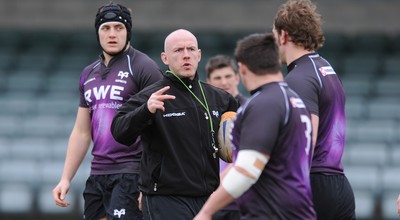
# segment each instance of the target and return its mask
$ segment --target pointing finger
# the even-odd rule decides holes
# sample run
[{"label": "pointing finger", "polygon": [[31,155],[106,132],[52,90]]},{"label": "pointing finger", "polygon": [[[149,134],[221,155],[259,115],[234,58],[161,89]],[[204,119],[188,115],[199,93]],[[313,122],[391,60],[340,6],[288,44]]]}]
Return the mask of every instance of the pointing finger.
[{"label": "pointing finger", "polygon": [[156,95],[160,95],[165,94],[163,93],[170,89],[170,86],[166,86],[162,88],[154,93]]}]

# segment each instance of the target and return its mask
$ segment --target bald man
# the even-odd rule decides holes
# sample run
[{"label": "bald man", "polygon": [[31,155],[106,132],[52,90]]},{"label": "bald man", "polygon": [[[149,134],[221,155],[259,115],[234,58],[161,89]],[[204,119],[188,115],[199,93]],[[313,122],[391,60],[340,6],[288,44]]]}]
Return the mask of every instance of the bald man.
[{"label": "bald man", "polygon": [[165,40],[164,50],[161,54],[161,59],[169,68],[164,75],[163,79],[133,96],[120,108],[114,117],[111,130],[114,138],[121,143],[127,144],[133,142],[140,134],[143,145],[139,187],[143,194],[142,203],[144,219],[193,219],[210,195],[219,185],[219,158],[216,135],[218,131],[221,115],[228,111],[237,111],[238,104],[234,97],[227,92],[209,85],[199,80],[197,68],[201,58],[201,54],[196,37],[187,30],[179,29],[169,34]]}]

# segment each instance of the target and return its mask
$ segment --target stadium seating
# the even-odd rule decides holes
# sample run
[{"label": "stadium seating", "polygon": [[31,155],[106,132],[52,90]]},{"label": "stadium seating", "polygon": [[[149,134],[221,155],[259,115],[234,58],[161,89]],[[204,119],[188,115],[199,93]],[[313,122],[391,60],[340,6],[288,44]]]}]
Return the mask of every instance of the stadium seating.
[{"label": "stadium seating", "polygon": [[344,57],[341,69],[343,72],[343,79],[347,80],[348,79],[356,79],[361,80],[365,79],[370,80],[375,79],[375,77],[377,77],[380,67],[381,63],[380,63],[377,55],[373,54],[351,54],[349,55]]},{"label": "stadium seating", "polygon": [[378,99],[372,100],[368,102],[366,108],[367,106],[366,113],[368,118],[382,120],[400,120],[400,105],[399,100],[398,100],[391,98],[387,98],[383,97]]},{"label": "stadium seating", "polygon": [[22,213],[23,214],[27,214],[32,213],[33,209],[34,197],[32,190],[27,184],[19,184],[12,183],[8,184],[2,184],[2,187],[0,189],[0,212],[4,214],[18,214]]},{"label": "stadium seating", "polygon": [[379,97],[397,97],[397,99],[400,95],[400,90],[398,89],[399,87],[400,80],[396,79],[384,78],[386,79],[382,79],[377,82],[376,83],[376,92]]},{"label": "stadium seating", "polygon": [[387,56],[383,59],[382,63],[382,67],[384,72],[384,78],[389,78],[399,80],[400,78],[400,54],[398,54],[391,56]]},{"label": "stadium seating", "polygon": [[388,191],[384,191],[382,194],[382,215],[383,219],[388,220],[394,220],[399,219],[399,216],[397,212],[397,208],[396,204],[397,198],[399,194],[399,190],[390,190]]},{"label": "stadium seating", "polygon": [[386,165],[387,161],[389,160],[388,149],[387,144],[382,142],[354,142],[347,145],[347,151],[348,163],[355,166],[367,166],[371,165],[379,168]]},{"label": "stadium seating", "polygon": [[[64,33],[55,31],[31,31],[24,33],[17,31],[11,31],[6,34],[0,34],[0,104],[0,215],[10,213],[36,213],[44,215],[68,215],[81,216],[83,206],[81,194],[90,169],[90,151],[73,181],[73,186],[69,199],[76,204],[65,210],[55,206],[49,193],[58,181],[62,171],[69,134],[74,122],[79,101],[78,92],[79,74],[85,66],[97,59],[100,52],[98,42],[94,40],[94,31],[81,31]],[[357,216],[361,219],[389,219],[397,217],[395,210],[395,199],[400,192],[400,104],[400,35],[386,36],[379,33],[356,35],[332,32],[326,34],[326,44],[319,52],[329,60],[342,80],[346,94],[347,135],[345,154],[343,160],[346,174],[355,191]],[[205,79],[204,65],[207,58],[218,53],[232,55],[236,41],[251,32],[247,31],[229,32],[202,32],[197,33],[203,56],[198,70],[201,79]],[[167,31],[137,32],[132,36],[133,45],[153,58],[162,69],[166,68],[159,58]],[[243,93],[248,94],[241,83],[240,89]]]},{"label": "stadium seating", "polygon": [[356,219],[371,219],[375,214],[376,205],[377,205],[375,201],[376,201],[374,194],[369,191],[356,189],[354,191],[356,207]]},{"label": "stadium seating", "polygon": [[370,54],[375,56],[379,56],[388,52],[389,50],[389,36],[383,33],[364,33],[360,32],[348,36],[348,41],[347,45],[346,45],[349,52],[355,54]]},{"label": "stadium seating", "polygon": [[[370,94],[372,89],[373,83],[366,77],[359,77],[359,78],[347,76],[345,80],[343,82],[345,89],[345,91],[346,95],[350,97],[355,96],[364,97]],[[351,74],[353,73],[348,73]]]},{"label": "stadium seating", "polygon": [[346,34],[338,32],[329,32],[325,33],[325,42],[323,46],[318,52],[323,56],[329,58],[332,58],[340,56],[348,52],[348,38],[349,38]]}]

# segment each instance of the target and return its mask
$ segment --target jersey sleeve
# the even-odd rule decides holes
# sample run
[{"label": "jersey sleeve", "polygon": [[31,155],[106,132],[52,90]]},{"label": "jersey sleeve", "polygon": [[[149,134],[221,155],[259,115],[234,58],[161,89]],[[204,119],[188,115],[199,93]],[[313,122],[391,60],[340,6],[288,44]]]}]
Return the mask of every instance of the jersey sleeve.
[{"label": "jersey sleeve", "polygon": [[151,58],[144,54],[140,53],[137,58],[133,60],[134,75],[133,79],[137,86],[138,90],[139,91],[140,91],[146,87],[161,79],[163,76],[162,72],[157,64]]}]

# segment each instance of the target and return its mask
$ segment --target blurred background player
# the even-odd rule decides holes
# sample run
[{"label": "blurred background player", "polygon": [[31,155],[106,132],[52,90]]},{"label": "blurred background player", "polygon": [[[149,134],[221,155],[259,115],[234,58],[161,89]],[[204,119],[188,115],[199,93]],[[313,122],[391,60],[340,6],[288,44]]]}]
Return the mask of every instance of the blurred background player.
[{"label": "blurred background player", "polygon": [[143,143],[143,151],[140,176],[140,189],[143,194],[142,203],[144,218],[156,220],[171,219],[192,219],[196,215],[212,192],[218,187],[220,181],[219,174],[219,159],[216,139],[222,113],[237,110],[237,101],[227,92],[200,81],[196,70],[201,59],[201,51],[198,47],[198,40],[190,31],[179,29],[169,34],[165,39],[164,50],[161,54],[162,61],[169,68],[164,75],[163,79],[133,96],[120,108],[114,118],[112,125],[112,134],[117,141],[129,145],[140,135]]},{"label": "blurred background player", "polygon": [[244,95],[240,93],[238,87],[240,82],[240,78],[237,67],[233,59],[229,56],[220,54],[209,58],[205,66],[205,70],[207,75],[207,82],[212,85],[219,88],[223,89],[231,94],[238,101],[240,105],[243,105],[247,99]]},{"label": "blurred background player", "polygon": [[[240,82],[240,78],[237,67],[234,61],[230,56],[220,54],[209,58],[205,66],[205,70],[207,75],[207,83],[219,88],[223,89],[231,94],[238,101],[239,105],[243,105],[246,102],[247,98],[239,92],[238,86]],[[238,208],[235,202],[231,203],[213,215],[213,220],[225,220],[223,219],[231,220],[240,219],[240,213]],[[220,159],[220,170],[221,174],[230,164]],[[236,154],[236,152],[233,153]]]},{"label": "blurred background player", "polygon": [[274,38],[272,34],[252,34],[240,40],[235,50],[235,57],[238,63],[242,81],[245,87],[252,94],[247,102],[239,108],[232,132],[232,144],[239,150],[236,160],[223,179],[220,186],[211,196],[194,220],[209,220],[214,213],[235,199],[240,209],[242,219],[304,219],[311,220],[316,218],[313,207],[310,182],[311,144],[311,135],[312,131],[310,115],[301,99],[288,86],[283,80],[279,58],[279,51]]},{"label": "blurred background player", "polygon": [[321,15],[317,13],[316,7],[310,0],[290,0],[280,6],[275,18],[273,26],[273,32],[279,45],[281,62],[287,65],[288,74],[285,79],[288,84],[303,100],[311,114],[313,130],[313,157],[311,169],[311,182],[313,193],[313,199],[318,219],[323,220],[355,219],[355,202],[352,188],[344,173],[344,168],[341,160],[344,151],[346,126],[345,107],[345,95],[342,83],[332,66],[316,52],[322,46],[324,41]]},{"label": "blurred background player", "polygon": [[103,51],[98,60],[86,67],[81,73],[79,86],[80,94],[80,102],[74,127],[70,135],[63,173],[60,181],[53,191],[54,202],[59,206],[66,207],[70,205],[65,199],[70,187],[71,181],[85,156],[92,140],[93,142],[91,171],[83,194],[85,202],[84,219],[143,219],[142,213],[138,208],[138,183],[140,163],[142,148],[139,137],[129,145],[122,145],[113,139],[110,129],[112,120],[116,111],[130,96],[135,94],[147,86],[161,79],[162,74],[157,64],[146,55],[135,49],[130,44],[132,23],[130,10],[120,4],[110,3],[99,8],[95,20],[95,27],[97,38]]}]

